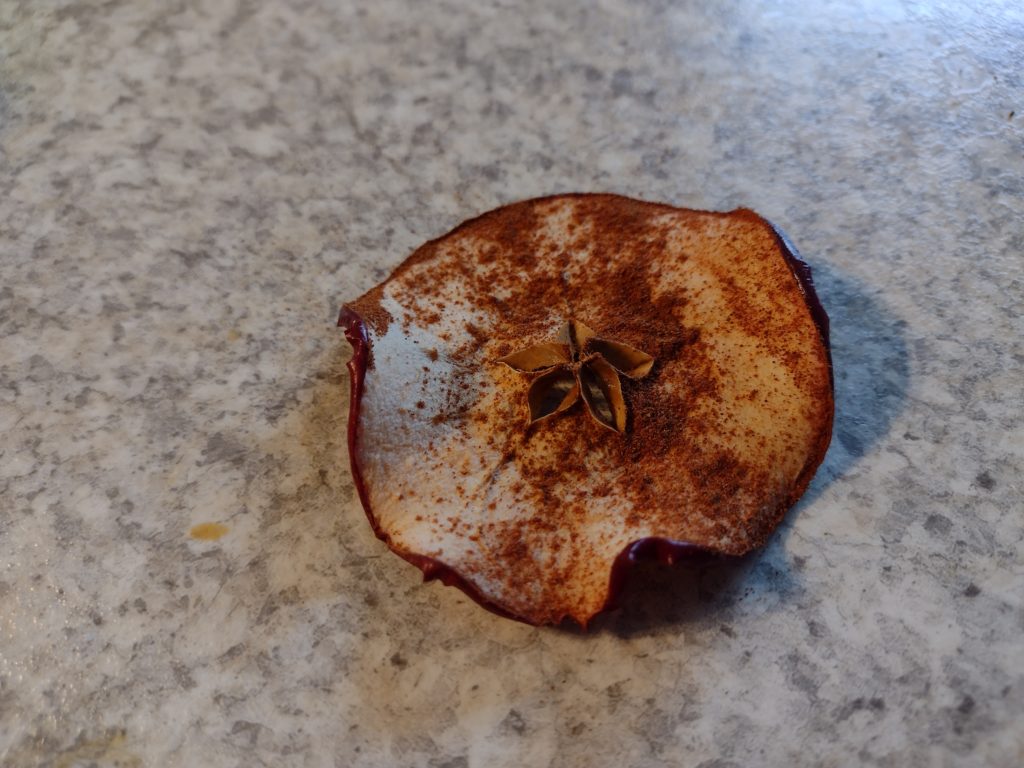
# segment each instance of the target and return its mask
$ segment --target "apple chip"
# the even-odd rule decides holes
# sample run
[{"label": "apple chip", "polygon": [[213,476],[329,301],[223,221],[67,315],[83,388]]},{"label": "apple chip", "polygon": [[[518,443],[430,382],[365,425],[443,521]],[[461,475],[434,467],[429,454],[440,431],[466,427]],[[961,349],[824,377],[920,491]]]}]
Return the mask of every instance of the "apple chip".
[{"label": "apple chip", "polygon": [[761,546],[808,485],[829,444],[833,418],[832,376],[826,316],[815,296],[809,270],[778,230],[749,209],[720,213],[682,209],[609,195],[565,195],[521,202],[491,211],[420,247],[386,281],[344,307],[339,322],[353,346],[349,448],[354,479],[372,528],[397,554],[496,612],[538,625],[572,620],[583,626],[611,605],[632,563],[645,558],[671,562],[693,550],[736,556]]}]

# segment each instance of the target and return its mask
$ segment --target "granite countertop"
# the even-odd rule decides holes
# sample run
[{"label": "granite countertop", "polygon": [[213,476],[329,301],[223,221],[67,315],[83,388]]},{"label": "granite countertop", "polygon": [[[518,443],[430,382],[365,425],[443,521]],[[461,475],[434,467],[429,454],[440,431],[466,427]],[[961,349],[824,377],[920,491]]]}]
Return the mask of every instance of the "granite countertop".
[{"label": "granite countertop", "polygon": [[[427,766],[1018,766],[1024,763],[1024,144],[1024,14],[1019,3],[781,2],[475,2],[11,1],[0,15],[0,757],[2,766]],[[838,411],[833,445],[812,486],[765,550],[741,561],[641,574],[623,611],[601,620],[590,634],[530,627],[487,614],[455,589],[429,584],[373,537],[353,490],[344,444],[348,346],[334,325],[339,304],[377,283],[419,243],[502,202],[562,191],[607,191],[708,209],[751,206],[786,229],[811,264],[832,319]]]}]

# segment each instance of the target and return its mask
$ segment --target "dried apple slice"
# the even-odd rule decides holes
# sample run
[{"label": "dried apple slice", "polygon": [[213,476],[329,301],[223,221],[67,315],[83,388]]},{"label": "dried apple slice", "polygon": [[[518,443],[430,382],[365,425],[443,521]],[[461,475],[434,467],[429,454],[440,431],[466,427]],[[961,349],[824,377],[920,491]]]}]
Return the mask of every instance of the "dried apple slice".
[{"label": "dried apple slice", "polygon": [[779,231],[752,211],[702,212],[604,195],[565,195],[520,202],[485,214],[420,247],[385,282],[345,306],[339,321],[352,345],[349,445],[353,474],[364,507],[377,536],[430,577],[458,586],[492,610],[536,625],[572,619],[582,625],[611,605],[632,563],[645,558],[671,562],[691,550],[738,556],[760,546],[805,489],[829,445],[833,418],[832,376],[826,316],[815,296],[809,271]]}]

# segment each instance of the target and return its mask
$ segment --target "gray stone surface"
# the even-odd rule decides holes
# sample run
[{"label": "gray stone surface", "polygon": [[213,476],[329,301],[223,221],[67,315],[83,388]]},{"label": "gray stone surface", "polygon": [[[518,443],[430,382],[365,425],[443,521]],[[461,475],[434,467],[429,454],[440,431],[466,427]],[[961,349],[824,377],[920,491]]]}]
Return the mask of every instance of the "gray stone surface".
[{"label": "gray stone surface", "polygon": [[[955,3],[843,2],[330,2],[5,0],[0,9],[0,765],[20,766],[760,766],[1016,766],[1024,764],[1024,281],[1024,15],[1018,2]],[[838,417],[832,450],[808,494],[766,550],[738,564],[644,574],[625,609],[588,634],[526,627],[485,613],[455,590],[428,584],[373,537],[354,496],[344,448],[347,346],[333,325],[338,304],[380,281],[416,244],[504,201],[566,190],[604,190],[705,208],[753,207],[784,227],[812,263],[833,321]],[[191,538],[191,527],[213,521],[229,528],[216,542]]]}]

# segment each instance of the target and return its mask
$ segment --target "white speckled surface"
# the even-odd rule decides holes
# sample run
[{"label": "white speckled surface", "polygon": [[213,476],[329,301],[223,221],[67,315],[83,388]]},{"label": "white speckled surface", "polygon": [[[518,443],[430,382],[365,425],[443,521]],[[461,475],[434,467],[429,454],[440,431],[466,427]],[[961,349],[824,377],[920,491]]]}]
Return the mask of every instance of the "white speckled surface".
[{"label": "white speckled surface", "polygon": [[[792,765],[1015,766],[1024,763],[1024,281],[1024,16],[1018,3],[827,2],[591,3],[209,2],[21,2],[0,4],[0,764],[15,766],[702,766]],[[375,284],[419,242],[504,201],[567,190],[605,190],[703,208],[753,207],[786,229],[813,266],[833,322],[838,411],[836,440],[808,495],[765,551],[739,564],[647,574],[629,607],[586,636],[520,625],[485,613],[455,590],[429,585],[373,538],[353,493],[344,450],[347,346],[333,324],[338,304]],[[213,543],[189,538],[192,525],[221,522],[230,530]]]}]

